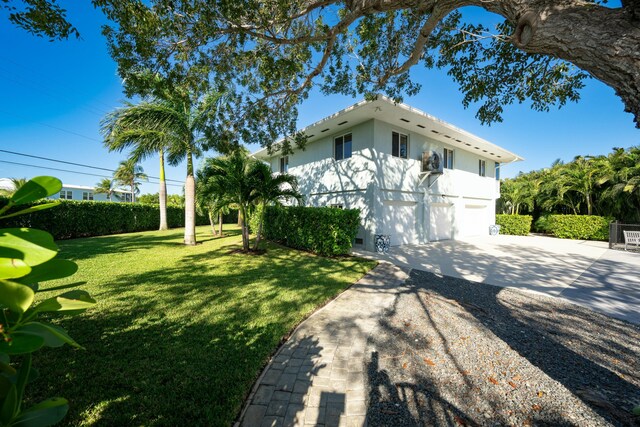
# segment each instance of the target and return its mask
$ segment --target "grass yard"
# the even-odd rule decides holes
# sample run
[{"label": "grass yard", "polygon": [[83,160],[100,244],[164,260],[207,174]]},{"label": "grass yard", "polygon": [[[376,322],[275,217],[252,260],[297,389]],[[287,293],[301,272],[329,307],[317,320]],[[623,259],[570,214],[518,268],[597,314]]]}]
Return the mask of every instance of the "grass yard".
[{"label": "grass yard", "polygon": [[[34,359],[34,365],[43,375],[27,389],[27,396],[36,401],[47,397],[60,396],[70,399],[70,410],[65,422],[70,425],[169,425],[230,425],[236,417],[255,379],[283,336],[321,304],[335,296],[366,273],[375,263],[355,258],[328,259],[273,245],[262,255],[246,255],[233,252],[241,246],[240,230],[227,225],[228,237],[214,239],[207,227],[198,227],[199,246],[189,247],[182,246],[182,230],[150,232],[72,240],[59,242],[61,257],[77,261],[80,270],[69,279],[47,283],[49,287],[77,281],[87,281],[80,288],[89,291],[99,304],[79,317],[61,319],[61,323],[86,350],[74,350],[69,347],[41,351]],[[44,292],[41,298],[52,296]]]}]

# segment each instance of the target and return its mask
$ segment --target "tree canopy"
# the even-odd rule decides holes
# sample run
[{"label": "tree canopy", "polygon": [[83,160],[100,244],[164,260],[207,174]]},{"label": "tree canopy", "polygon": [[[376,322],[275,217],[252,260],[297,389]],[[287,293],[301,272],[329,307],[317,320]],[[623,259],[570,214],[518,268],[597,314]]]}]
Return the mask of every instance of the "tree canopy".
[{"label": "tree canopy", "polygon": [[[363,0],[277,0],[267,1],[205,0],[93,0],[94,5],[101,8],[113,24],[102,29],[129,96],[155,94],[168,86],[184,88],[196,100],[211,90],[225,94],[225,107],[216,112],[214,131],[267,146],[282,136],[288,136],[281,148],[287,153],[292,141],[303,146],[305,137],[296,134],[296,106],[307,97],[314,84],[324,92],[370,97],[380,92],[400,101],[403,95],[419,93],[421,86],[412,79],[409,69],[418,66],[443,69],[459,85],[465,106],[477,107],[477,116],[484,124],[501,120],[504,106],[516,102],[528,102],[538,111],[578,100],[580,90],[590,75],[613,88],[640,126],[640,0],[622,0],[620,5],[604,0],[428,0],[397,1]],[[54,0],[0,0],[6,4],[55,5]],[[485,13],[465,13],[471,5]]]}]

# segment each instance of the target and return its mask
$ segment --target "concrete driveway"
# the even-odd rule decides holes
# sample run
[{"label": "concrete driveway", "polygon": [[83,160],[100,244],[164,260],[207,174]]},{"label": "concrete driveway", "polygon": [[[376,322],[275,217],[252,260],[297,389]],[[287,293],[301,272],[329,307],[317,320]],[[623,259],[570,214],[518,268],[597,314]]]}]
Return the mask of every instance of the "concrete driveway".
[{"label": "concrete driveway", "polygon": [[610,250],[607,243],[601,242],[559,239],[539,236],[508,236],[501,235],[467,238],[463,240],[434,242],[422,245],[406,245],[392,248],[388,254],[382,255],[365,252],[356,252],[357,255],[387,260],[404,268],[424,270],[443,275],[505,287],[524,289],[564,299],[624,320],[640,324],[640,253],[634,253]]}]

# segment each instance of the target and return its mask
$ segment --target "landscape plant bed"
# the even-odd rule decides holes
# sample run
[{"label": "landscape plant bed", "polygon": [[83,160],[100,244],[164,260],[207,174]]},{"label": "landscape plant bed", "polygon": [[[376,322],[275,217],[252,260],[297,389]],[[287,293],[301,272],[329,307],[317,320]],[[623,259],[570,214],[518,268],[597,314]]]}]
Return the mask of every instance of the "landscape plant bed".
[{"label": "landscape plant bed", "polygon": [[523,291],[504,288],[413,270],[407,283],[407,290],[399,294],[392,309],[381,319],[379,329],[373,333],[367,347],[366,381],[368,385],[367,421],[370,426],[406,425],[517,425],[521,426],[548,425],[586,426],[635,425],[640,419],[631,415],[632,408],[640,402],[640,327],[560,300]]},{"label": "landscape plant bed", "polygon": [[[248,392],[265,363],[287,333],[310,313],[363,276],[376,263],[356,258],[329,259],[275,245],[266,245],[267,252],[259,257],[232,252],[240,246],[239,230],[234,226],[224,226],[231,236],[215,239],[205,226],[197,228],[200,245],[187,247],[182,244],[183,229],[60,241],[61,257],[74,260],[80,266],[72,281],[87,281],[82,287],[93,295],[99,304],[81,316],[59,320],[86,350],[74,350],[67,347],[43,352],[34,359],[34,365],[45,374],[27,389],[27,394],[33,402],[52,395],[63,395],[70,400],[70,411],[64,422],[68,425],[193,425],[228,426],[234,421]],[[58,286],[69,282],[53,281],[46,286]]]}]

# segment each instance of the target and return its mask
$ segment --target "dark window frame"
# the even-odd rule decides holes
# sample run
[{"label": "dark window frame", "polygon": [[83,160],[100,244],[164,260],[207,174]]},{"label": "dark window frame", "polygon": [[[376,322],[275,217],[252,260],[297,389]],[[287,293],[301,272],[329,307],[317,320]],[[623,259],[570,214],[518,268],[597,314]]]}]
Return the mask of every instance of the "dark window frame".
[{"label": "dark window frame", "polygon": [[[391,152],[392,156],[404,159],[408,159],[409,155],[409,135],[401,132],[392,131],[392,145]],[[403,146],[404,142],[404,154],[402,150]],[[404,136],[404,141],[402,140]]]},{"label": "dark window frame", "polygon": [[334,138],[334,159],[337,161],[347,159],[352,157],[353,152],[352,148],[353,140],[352,133],[350,132]]},{"label": "dark window frame", "polygon": [[455,157],[454,150],[452,149],[444,148],[443,157],[443,167],[446,169],[454,169],[454,161]]},{"label": "dark window frame", "polygon": [[479,159],[479,176],[484,177],[486,176],[486,161],[481,159]]},{"label": "dark window frame", "polygon": [[288,171],[289,161],[288,156],[283,156],[281,157],[280,158],[280,173],[287,173]]}]

